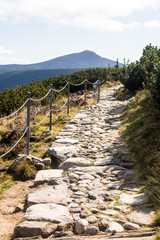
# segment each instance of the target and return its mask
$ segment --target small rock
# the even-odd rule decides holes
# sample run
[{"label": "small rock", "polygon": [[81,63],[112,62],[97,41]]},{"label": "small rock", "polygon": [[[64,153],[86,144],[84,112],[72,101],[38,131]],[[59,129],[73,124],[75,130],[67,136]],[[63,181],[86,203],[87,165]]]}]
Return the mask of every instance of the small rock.
[{"label": "small rock", "polygon": [[73,202],[69,204],[69,208],[78,208],[79,206],[79,204]]},{"label": "small rock", "polygon": [[16,173],[17,170],[21,164],[26,163],[33,164],[32,159],[30,156],[26,157],[26,155],[20,154],[19,154],[17,159],[13,161],[11,165],[8,169],[8,173],[12,173],[12,174]]},{"label": "small rock", "polygon": [[70,211],[72,213],[80,213],[81,211],[81,209],[79,208],[71,208]]},{"label": "small rock", "polygon": [[113,216],[118,214],[118,211],[110,209],[106,209],[108,210],[102,211],[103,214],[105,214],[109,216]]},{"label": "small rock", "polygon": [[141,227],[137,224],[128,222],[124,224],[123,227],[125,230],[137,230]]},{"label": "small rock", "polygon": [[42,163],[36,163],[35,166],[37,170],[44,170],[45,169],[45,165]]},{"label": "small rock", "polygon": [[44,158],[46,159],[42,159],[44,165],[47,166],[51,165],[51,159],[49,158]]},{"label": "small rock", "polygon": [[83,210],[82,212],[81,210],[80,216],[81,218],[85,218],[91,215],[91,212],[88,210]]},{"label": "small rock", "polygon": [[60,237],[64,237],[68,236],[69,237],[73,236],[73,232],[69,231],[56,231],[54,234],[54,236],[55,238]]},{"label": "small rock", "polygon": [[23,213],[24,208],[24,204],[21,203],[17,205],[13,213],[21,212],[22,211]]},{"label": "small rock", "polygon": [[95,226],[91,226],[87,228],[85,232],[86,235],[96,235],[98,232],[98,228]]},{"label": "small rock", "polygon": [[26,221],[19,224],[19,225],[15,227],[14,232],[14,236],[15,238],[22,237],[31,237],[39,235],[46,237],[47,237],[54,233],[57,227],[57,225],[56,224],[52,224],[47,222],[42,222],[30,221]]},{"label": "small rock", "polygon": [[123,232],[124,230],[124,229],[119,223],[115,222],[109,222],[105,231],[106,232],[110,233]]},{"label": "small rock", "polygon": [[84,179],[90,180],[94,180],[95,179],[94,176],[93,176],[90,174],[86,173],[82,175],[79,177],[79,180],[86,180]]},{"label": "small rock", "polygon": [[78,142],[78,140],[69,138],[61,138],[63,139],[59,139],[55,140],[55,143],[63,144],[67,144],[65,145],[70,144],[77,144]]},{"label": "small rock", "polygon": [[74,194],[74,195],[79,197],[83,196],[84,198],[85,195],[86,194],[80,191],[76,191]]},{"label": "small rock", "polygon": [[103,205],[98,208],[101,210],[106,210],[106,206]]},{"label": "small rock", "polygon": [[94,216],[90,216],[85,219],[91,224],[95,224],[94,223],[98,222],[98,219]]},{"label": "small rock", "polygon": [[126,210],[126,207],[125,206],[117,205],[116,205],[115,204],[114,209],[119,210]]},{"label": "small rock", "polygon": [[113,183],[109,183],[107,186],[108,188],[113,189],[120,189],[123,184],[123,182],[111,182]]},{"label": "small rock", "polygon": [[6,171],[6,167],[1,165],[0,168],[0,172],[2,172]]},{"label": "small rock", "polygon": [[99,230],[104,232],[105,231],[107,226],[108,226],[109,221],[106,219],[101,220],[98,224],[99,228]]},{"label": "small rock", "polygon": [[94,214],[97,214],[99,210],[96,208],[91,208],[91,212]]},{"label": "small rock", "polygon": [[98,194],[96,193],[98,192],[94,193],[93,191],[89,191],[91,192],[88,192],[88,198],[94,200],[96,199]]},{"label": "small rock", "polygon": [[76,221],[75,226],[75,231],[77,234],[81,234],[85,233],[86,230],[88,226],[88,221],[84,219],[80,219]]},{"label": "small rock", "polygon": [[136,176],[135,171],[131,170],[127,170],[123,177],[123,178],[126,182],[130,182],[135,181]]},{"label": "small rock", "polygon": [[74,221],[76,221],[80,219],[80,218],[79,214],[75,213],[77,214],[72,214]]},{"label": "small rock", "polygon": [[66,160],[60,165],[59,164],[59,168],[65,170],[63,171],[67,171],[70,167],[71,168],[79,166],[77,167],[83,167],[85,166],[90,162],[88,161],[87,160],[83,158],[78,158],[78,157],[76,158],[69,158]]},{"label": "small rock", "polygon": [[80,189],[78,188],[74,186],[75,187],[71,187],[71,190],[74,192],[76,192]]}]

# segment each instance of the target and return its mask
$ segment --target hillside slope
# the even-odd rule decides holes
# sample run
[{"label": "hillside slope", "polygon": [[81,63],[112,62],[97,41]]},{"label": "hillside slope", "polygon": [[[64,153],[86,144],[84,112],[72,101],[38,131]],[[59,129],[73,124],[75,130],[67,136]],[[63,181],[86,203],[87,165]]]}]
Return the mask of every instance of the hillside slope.
[{"label": "hillside slope", "polygon": [[[27,70],[46,69],[68,69],[79,68],[83,69],[88,68],[102,67],[102,68],[110,66],[111,67],[113,67],[116,63],[115,61],[107,59],[108,58],[103,58],[95,53],[87,50],[79,53],[75,53],[59,57],[43,62],[31,64],[23,65],[16,64],[6,65],[0,65],[0,70]],[[121,68],[121,66],[124,64],[119,64]]]},{"label": "hillside slope", "polygon": [[[122,125],[121,132],[123,137],[127,143],[131,151],[134,155],[135,159],[135,166],[138,173],[139,178],[141,182],[145,187],[145,191],[150,199],[150,203],[156,208],[159,208],[160,204],[160,151],[160,116],[160,109],[157,108],[151,94],[148,90],[143,90],[138,92],[135,97],[124,109],[122,120]],[[160,217],[159,219],[159,225],[160,223]]]},{"label": "hillside slope", "polygon": [[75,72],[82,70],[80,69],[54,69],[50,70],[18,70],[14,71],[8,70],[0,70],[0,92],[4,91],[5,88],[12,89],[10,88],[15,88],[18,86],[26,85],[30,83],[32,80],[39,81],[40,81],[46,78],[56,77],[62,75],[71,74]]}]

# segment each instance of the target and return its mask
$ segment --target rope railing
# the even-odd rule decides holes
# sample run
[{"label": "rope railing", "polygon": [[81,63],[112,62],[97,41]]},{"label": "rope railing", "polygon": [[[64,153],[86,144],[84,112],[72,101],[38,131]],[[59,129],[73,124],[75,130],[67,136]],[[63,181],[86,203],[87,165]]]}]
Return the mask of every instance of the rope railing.
[{"label": "rope railing", "polygon": [[68,101],[68,98],[61,108],[57,109],[53,109],[52,107],[52,111],[57,112],[58,112],[64,109],[64,108]]},{"label": "rope railing", "polygon": [[85,92],[83,95],[78,98],[74,99],[71,100],[74,101],[75,101],[75,102],[80,100],[80,99],[84,98],[85,94]]},{"label": "rope railing", "polygon": [[60,90],[52,89],[54,92],[61,92],[62,91],[67,87],[68,83],[68,81],[65,86],[61,89]]},{"label": "rope railing", "polygon": [[51,90],[51,88],[47,93],[47,94],[43,96],[43,97],[39,99],[35,99],[31,98],[29,99],[32,100],[33,102],[37,102],[41,101],[46,98],[49,94]]},{"label": "rope railing", "polygon": [[45,120],[48,116],[51,110],[49,110],[43,119],[44,120],[42,120],[38,123],[34,125],[30,125],[30,128],[38,126],[45,121]]},{"label": "rope railing", "polygon": [[84,81],[78,84],[77,84],[70,82],[71,85],[75,86],[79,86],[85,83],[87,80],[85,79]]},{"label": "rope railing", "polygon": [[13,116],[17,113],[27,104],[28,100],[28,98],[21,106],[21,107],[14,112],[7,116],[0,118],[0,120],[8,119],[9,118]]},{"label": "rope railing", "polygon": [[[49,115],[50,115],[49,132],[53,131],[52,130],[52,112],[58,112],[64,109],[64,108],[67,104],[67,114],[69,114],[70,102],[70,85],[77,86],[81,86],[79,85],[85,84],[84,94],[78,98],[75,99],[71,99],[71,101],[78,101],[83,98],[84,98],[84,103],[86,106],[87,88],[87,83],[94,85],[93,86],[94,94],[97,95],[97,102],[99,102],[100,98],[100,86],[101,84],[100,80],[97,80],[97,81],[93,83],[86,79],[83,82],[76,84],[73,83],[68,80],[68,81],[65,86],[61,89],[59,90],[53,89],[53,85],[51,83],[50,88],[50,89],[42,98],[38,99],[31,98],[31,93],[28,92],[28,97],[26,101],[21,105],[21,107],[14,112],[7,116],[0,118],[0,120],[3,120],[9,118],[13,116],[17,113],[27,104],[27,126],[21,137],[19,139],[8,151],[0,156],[0,158],[1,158],[5,156],[9,153],[15,148],[25,135],[26,133],[26,153],[27,157],[29,155],[30,139],[30,132],[31,128],[36,127],[43,123],[48,116]],[[30,109],[31,101],[35,102],[39,102],[46,98],[50,93],[50,109],[46,114],[44,118],[38,123],[30,125]],[[67,99],[61,108],[57,109],[53,109],[52,102],[52,92],[60,92],[64,90],[68,85],[68,90]]]},{"label": "rope railing", "polygon": [[14,146],[13,146],[5,153],[0,156],[0,158],[4,157],[5,156],[13,150],[19,143],[22,139],[26,133],[28,129],[28,128],[27,126],[24,132],[20,138],[19,139]]},{"label": "rope railing", "polygon": [[97,81],[93,83],[88,80],[87,81],[88,83],[92,85],[98,84],[96,83],[100,80],[97,80]]}]

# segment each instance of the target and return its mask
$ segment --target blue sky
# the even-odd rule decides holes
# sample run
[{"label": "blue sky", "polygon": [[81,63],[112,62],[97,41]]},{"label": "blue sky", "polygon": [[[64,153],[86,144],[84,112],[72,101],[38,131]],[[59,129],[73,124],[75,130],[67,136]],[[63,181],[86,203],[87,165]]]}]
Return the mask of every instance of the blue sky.
[{"label": "blue sky", "polygon": [[0,0],[0,64],[8,64],[19,63],[23,64],[40,62],[71,53],[80,52],[86,50],[91,50],[104,57],[114,60],[118,58],[121,63],[124,58],[133,62],[139,59],[145,46],[150,43],[155,46],[160,46],[160,0],[72,0]]}]

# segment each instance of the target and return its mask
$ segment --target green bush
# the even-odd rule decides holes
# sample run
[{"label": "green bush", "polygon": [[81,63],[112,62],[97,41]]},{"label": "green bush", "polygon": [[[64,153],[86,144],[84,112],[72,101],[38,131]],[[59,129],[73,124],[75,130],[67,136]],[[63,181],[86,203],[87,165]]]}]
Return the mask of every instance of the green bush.
[{"label": "green bush", "polygon": [[[26,101],[27,97],[27,92],[31,92],[31,97],[34,98],[39,99],[43,97],[49,90],[50,88],[50,84],[53,84],[53,88],[56,89],[61,89],[67,82],[69,78],[72,83],[81,83],[87,77],[88,80],[93,83],[98,80],[98,77],[100,80],[109,81],[114,81],[119,80],[119,76],[121,71],[122,70],[113,68],[114,69],[108,68],[93,68],[95,69],[90,69],[84,70],[68,75],[62,75],[58,77],[54,77],[49,79],[45,79],[42,81],[33,81],[29,84],[25,86],[17,87],[14,89],[5,89],[3,93],[2,91],[0,94],[0,117],[4,115],[8,115],[9,114],[13,111],[17,109]],[[66,88],[60,93],[58,93],[54,92],[52,96],[53,98],[53,102],[57,97],[59,98],[63,95],[67,95],[67,88]],[[71,86],[70,89],[71,93],[76,92],[80,90],[84,90],[84,84],[83,84],[79,86]],[[49,103],[49,96],[42,101],[42,105],[45,105]],[[93,86],[91,84],[87,84],[87,89],[92,89]]]},{"label": "green bush", "polygon": [[143,50],[143,53],[139,61],[138,61],[134,64],[130,64],[127,69],[128,74],[126,75],[125,73],[125,81],[122,76],[122,81],[125,87],[130,90],[134,91],[143,89],[149,89],[156,103],[160,104],[160,50],[156,47],[155,47],[150,44],[151,45],[147,45]]},{"label": "green bush", "polygon": [[143,88],[143,82],[144,80],[142,75],[141,66],[138,62],[134,67],[132,71],[133,72],[130,72],[127,80],[126,81],[124,85],[126,86],[124,87],[131,91],[134,91],[139,90]]},{"label": "green bush", "polygon": [[27,162],[20,164],[16,171],[14,175],[14,179],[16,180],[25,181],[30,179],[34,179],[36,174],[36,169],[32,166],[34,165],[32,165]]}]

